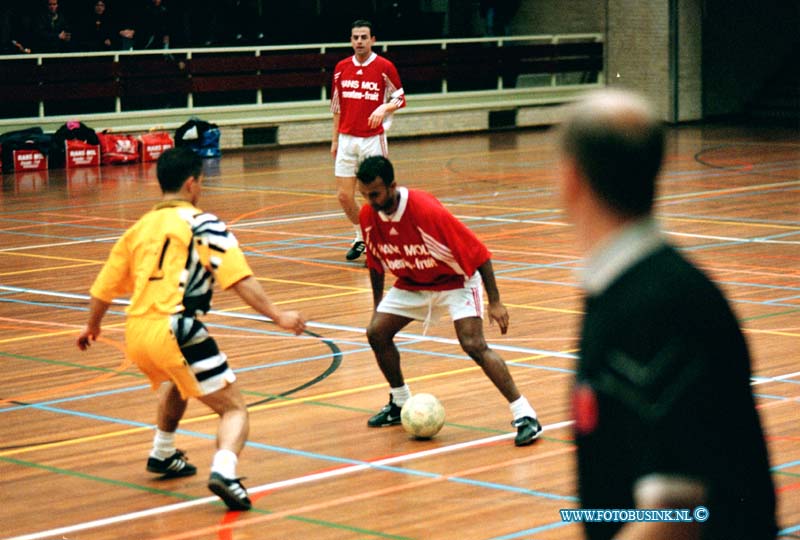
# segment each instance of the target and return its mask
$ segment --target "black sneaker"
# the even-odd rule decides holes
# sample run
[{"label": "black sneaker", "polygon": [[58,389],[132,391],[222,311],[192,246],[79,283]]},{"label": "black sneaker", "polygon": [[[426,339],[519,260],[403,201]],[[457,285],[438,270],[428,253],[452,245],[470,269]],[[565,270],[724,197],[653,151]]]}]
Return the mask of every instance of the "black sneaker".
[{"label": "black sneaker", "polygon": [[251,509],[252,505],[245,488],[242,484],[239,478],[229,479],[224,477],[218,473],[212,472],[209,478],[208,485],[209,490],[221,498],[230,510],[234,510],[243,511]]},{"label": "black sneaker", "polygon": [[357,259],[363,254],[366,248],[364,241],[356,240],[351,246],[346,255],[346,260],[351,261]]},{"label": "black sneaker", "polygon": [[515,438],[515,446],[523,446],[531,444],[542,433],[542,428],[537,418],[533,418],[529,416],[526,416],[513,421],[511,424],[519,430]]},{"label": "black sneaker", "polygon": [[384,427],[401,424],[401,407],[396,405],[390,395],[390,400],[388,404],[381,409],[378,413],[371,417],[368,421],[368,427]]},{"label": "black sneaker", "polygon": [[196,474],[197,470],[195,466],[189,463],[184,452],[180,450],[176,450],[174,454],[168,458],[162,460],[152,457],[148,457],[146,470],[152,473],[161,474],[163,478],[172,478],[190,476]]}]

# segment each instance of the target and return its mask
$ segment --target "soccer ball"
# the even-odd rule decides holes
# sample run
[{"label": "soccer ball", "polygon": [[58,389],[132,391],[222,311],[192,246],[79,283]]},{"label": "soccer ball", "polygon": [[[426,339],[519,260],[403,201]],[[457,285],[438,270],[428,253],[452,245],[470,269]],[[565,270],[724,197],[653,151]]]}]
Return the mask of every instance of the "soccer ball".
[{"label": "soccer ball", "polygon": [[424,439],[431,438],[439,432],[445,421],[445,409],[436,397],[427,393],[421,393],[412,396],[403,406],[401,410],[401,422],[405,430],[414,437]]}]

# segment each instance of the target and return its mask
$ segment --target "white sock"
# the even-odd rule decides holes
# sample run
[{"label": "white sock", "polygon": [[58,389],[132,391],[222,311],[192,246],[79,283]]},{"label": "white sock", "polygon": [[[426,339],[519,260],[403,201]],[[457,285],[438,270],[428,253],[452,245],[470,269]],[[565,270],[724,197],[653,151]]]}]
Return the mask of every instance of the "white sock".
[{"label": "white sock", "polygon": [[522,396],[510,404],[509,405],[514,420],[517,420],[523,417],[528,416],[532,418],[537,418],[537,414],[526,398]]},{"label": "white sock", "polygon": [[354,225],[355,233],[355,240],[353,241],[363,241],[363,238],[361,229],[360,225]]},{"label": "white sock", "polygon": [[397,406],[402,407],[404,404],[411,396],[410,388],[406,383],[402,387],[394,388],[394,387],[390,389],[391,396],[393,401]]},{"label": "white sock", "polygon": [[174,441],[175,439],[175,432],[164,432],[157,428],[153,443],[153,447],[149,456],[162,460],[166,459],[173,455],[176,450]]},{"label": "white sock", "polygon": [[226,478],[237,478],[236,471],[238,460],[237,454],[229,450],[218,450],[214,456],[211,468],[211,472],[216,472]]}]

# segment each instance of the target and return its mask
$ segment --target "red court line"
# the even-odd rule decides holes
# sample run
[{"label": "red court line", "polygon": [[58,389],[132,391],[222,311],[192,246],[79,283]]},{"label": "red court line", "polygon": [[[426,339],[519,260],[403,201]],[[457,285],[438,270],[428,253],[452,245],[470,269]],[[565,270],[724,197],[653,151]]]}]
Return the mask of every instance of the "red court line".
[{"label": "red court line", "polygon": [[[127,369],[132,364],[125,354],[124,345],[113,340],[98,336],[96,340],[110,345],[116,348],[123,353],[123,359],[119,366],[111,372],[107,372],[83,381],[32,392],[17,396],[6,398],[0,398],[0,405],[12,402],[23,402],[41,398],[54,397],[64,392],[81,388],[106,380],[117,375]],[[30,328],[12,325],[0,325],[0,328],[20,330],[30,330]]]},{"label": "red court line", "polygon": [[433,478],[428,478],[405,484],[395,485],[344,497],[336,498],[264,515],[249,517],[240,521],[235,521],[236,517],[241,517],[241,512],[230,518],[224,517],[219,525],[204,527],[172,535],[158,537],[159,540],[177,540],[192,539],[201,535],[217,533],[221,540],[231,537],[224,536],[225,532],[233,529],[281,519],[286,517],[329,508],[340,505],[418,488],[432,484],[442,482],[454,477],[461,477],[480,473],[517,464],[539,460],[574,451],[575,447],[570,446],[559,448],[549,452],[512,459],[501,462],[463,470],[454,473]]}]

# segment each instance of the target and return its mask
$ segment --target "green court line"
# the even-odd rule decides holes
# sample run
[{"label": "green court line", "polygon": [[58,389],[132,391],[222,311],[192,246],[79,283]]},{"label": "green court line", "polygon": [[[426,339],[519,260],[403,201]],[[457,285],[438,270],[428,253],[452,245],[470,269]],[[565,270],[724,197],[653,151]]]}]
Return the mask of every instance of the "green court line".
[{"label": "green court line", "polygon": [[783,315],[792,314],[800,312],[800,309],[791,309],[789,310],[780,312],[764,314],[745,318],[741,319],[742,322],[746,322]]},{"label": "green court line", "polygon": [[[133,483],[120,481],[38,463],[7,457],[0,457],[0,461],[31,468],[43,470],[58,474],[135,490],[155,494],[163,495],[184,500],[196,500],[201,498],[178,492],[153,488]],[[349,531],[370,536],[395,540],[414,540],[410,537],[399,536],[372,530],[300,516],[288,515],[285,519],[331,528]],[[250,513],[270,514],[275,513],[269,510],[253,508]],[[209,503],[224,507],[222,501]]]}]

